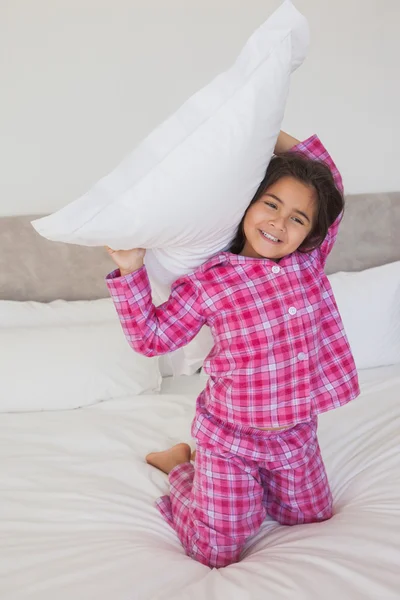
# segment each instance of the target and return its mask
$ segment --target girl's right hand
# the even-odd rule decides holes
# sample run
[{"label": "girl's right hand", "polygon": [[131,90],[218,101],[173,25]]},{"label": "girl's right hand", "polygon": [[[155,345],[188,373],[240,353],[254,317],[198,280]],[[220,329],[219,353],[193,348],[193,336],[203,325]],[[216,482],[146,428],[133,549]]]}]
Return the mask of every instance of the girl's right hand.
[{"label": "girl's right hand", "polygon": [[107,246],[106,249],[109,254],[119,268],[122,277],[128,274],[138,270],[143,266],[144,262],[144,258],[146,250],[142,248],[138,248],[129,250],[121,250],[117,251],[112,249]]}]

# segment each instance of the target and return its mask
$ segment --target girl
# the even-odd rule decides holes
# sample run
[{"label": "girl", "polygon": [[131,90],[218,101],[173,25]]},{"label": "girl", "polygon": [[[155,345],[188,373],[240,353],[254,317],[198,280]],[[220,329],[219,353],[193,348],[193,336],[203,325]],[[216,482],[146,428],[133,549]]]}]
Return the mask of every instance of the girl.
[{"label": "girl", "polygon": [[107,283],[126,336],[133,349],[148,356],[160,355],[185,346],[206,323],[211,329],[215,343],[203,366],[209,377],[206,387],[197,400],[192,432],[197,448],[194,467],[190,460],[190,446],[181,443],[166,451],[149,454],[146,461],[169,474],[170,494],[159,499],[156,504],[164,518],[176,531],[188,555],[210,567],[223,567],[238,560],[246,540],[257,532],[267,513],[281,524],[292,525],[326,520],[332,516],[332,498],[317,439],[317,415],[347,403],[359,395],[357,372],[324,266],[335,240],[344,205],[341,176],[318,137],[314,135],[302,143],[281,132],[265,176],[245,213],[229,250],[214,256],[190,275],[181,278],[174,284],[169,300],[157,308],[152,304],[150,285],[143,262],[145,250],[115,251],[108,249],[119,269],[107,276]]}]

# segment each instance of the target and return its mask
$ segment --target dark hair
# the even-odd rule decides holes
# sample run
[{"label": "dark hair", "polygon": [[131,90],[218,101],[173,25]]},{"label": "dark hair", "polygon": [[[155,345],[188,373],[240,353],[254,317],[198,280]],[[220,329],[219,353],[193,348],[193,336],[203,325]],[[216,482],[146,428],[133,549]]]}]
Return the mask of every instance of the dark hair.
[{"label": "dark hair", "polygon": [[238,254],[242,251],[245,244],[244,225],[244,219],[250,207],[266,193],[267,189],[283,177],[291,177],[313,188],[316,192],[317,209],[315,223],[311,231],[298,249],[303,252],[309,252],[320,246],[325,238],[329,228],[344,209],[344,196],[337,188],[330,168],[323,162],[307,158],[300,152],[290,151],[273,157],[268,165],[265,176],[260,184],[241,221],[229,248],[230,253]]}]

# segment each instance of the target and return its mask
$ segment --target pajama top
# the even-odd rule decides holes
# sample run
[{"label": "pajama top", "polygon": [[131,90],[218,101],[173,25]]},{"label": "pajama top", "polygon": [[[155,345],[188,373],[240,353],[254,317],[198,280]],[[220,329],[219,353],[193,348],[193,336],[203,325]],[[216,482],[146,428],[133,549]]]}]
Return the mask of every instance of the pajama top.
[{"label": "pajama top", "polygon": [[[204,325],[209,326],[214,340],[214,346],[204,362],[204,371],[210,376],[201,397],[202,410],[221,421],[257,428],[274,428],[290,426],[310,420],[316,415],[343,405],[359,395],[358,377],[354,361],[328,278],[324,272],[324,265],[335,241],[341,215],[330,228],[322,245],[309,253],[295,252],[275,262],[269,259],[251,258],[227,252],[218,253],[192,273],[177,280],[173,285],[169,299],[158,307],[153,306],[150,285],[145,266],[122,278],[118,269],[107,276],[106,281],[127,339],[134,350],[149,357],[173,351],[189,343]],[[338,189],[343,190],[340,174],[318,137],[314,136],[292,148],[312,159],[325,162],[331,169]]]}]

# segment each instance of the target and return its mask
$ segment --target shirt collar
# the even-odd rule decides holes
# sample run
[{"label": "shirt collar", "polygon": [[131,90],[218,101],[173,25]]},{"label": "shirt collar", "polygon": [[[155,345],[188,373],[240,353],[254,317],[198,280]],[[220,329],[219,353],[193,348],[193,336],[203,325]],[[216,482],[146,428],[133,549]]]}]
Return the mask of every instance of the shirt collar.
[{"label": "shirt collar", "polygon": [[232,253],[228,251],[224,251],[219,255],[232,264],[255,264],[269,266],[277,265],[281,266],[292,262],[294,257],[297,253],[295,252],[282,258],[277,262],[267,258],[256,258],[248,257]]}]

